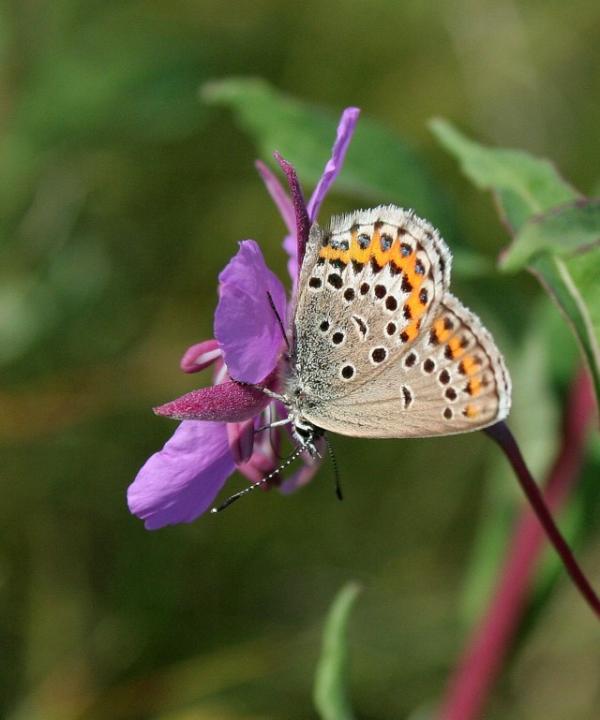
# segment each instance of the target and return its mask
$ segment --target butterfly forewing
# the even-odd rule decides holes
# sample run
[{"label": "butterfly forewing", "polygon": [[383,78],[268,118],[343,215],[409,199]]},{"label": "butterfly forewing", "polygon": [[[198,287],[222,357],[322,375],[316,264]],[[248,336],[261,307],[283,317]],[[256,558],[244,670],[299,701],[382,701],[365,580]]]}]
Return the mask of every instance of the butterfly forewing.
[{"label": "butterfly forewing", "polygon": [[450,254],[435,230],[412,213],[392,206],[385,206],[332,219],[329,229],[313,228],[300,280],[300,293],[295,319],[296,346],[293,361],[296,382],[309,402],[321,402],[348,395],[386,369],[414,343],[430,320],[449,284]]},{"label": "butterfly forewing", "polygon": [[300,281],[301,290],[295,317],[295,344],[289,389],[303,418],[320,427],[348,435],[371,437],[406,437],[444,435],[478,429],[507,416],[510,405],[510,381],[499,351],[480,321],[448,292],[450,277],[450,252],[433,227],[406,211],[388,206],[333,219],[328,230],[313,228]]}]

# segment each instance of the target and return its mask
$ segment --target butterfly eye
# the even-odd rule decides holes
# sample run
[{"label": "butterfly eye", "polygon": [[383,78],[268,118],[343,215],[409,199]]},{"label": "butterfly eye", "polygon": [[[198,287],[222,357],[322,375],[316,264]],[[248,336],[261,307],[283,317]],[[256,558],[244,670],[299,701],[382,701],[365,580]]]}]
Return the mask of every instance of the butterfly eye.
[{"label": "butterfly eye", "polygon": [[400,250],[402,257],[406,257],[410,255],[412,252],[412,248],[409,244],[405,243],[401,243]]}]

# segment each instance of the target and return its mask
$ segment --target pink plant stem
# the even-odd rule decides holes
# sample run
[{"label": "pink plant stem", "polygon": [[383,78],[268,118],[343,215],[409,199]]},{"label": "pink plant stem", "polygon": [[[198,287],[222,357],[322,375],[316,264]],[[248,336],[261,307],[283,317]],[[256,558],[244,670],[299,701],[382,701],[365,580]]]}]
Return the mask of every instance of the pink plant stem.
[{"label": "pink plant stem", "polygon": [[[493,683],[501,668],[526,604],[536,563],[544,547],[545,533],[539,518],[529,507],[524,507],[508,551],[507,557],[490,604],[483,618],[475,629],[449,686],[439,714],[439,720],[474,720],[480,718]],[[544,494],[547,507],[554,512],[562,506],[577,478],[583,462],[586,432],[594,413],[594,398],[590,381],[586,371],[580,371],[573,385],[566,410],[562,447],[550,472]],[[598,599],[583,575],[583,581],[589,592],[586,598],[598,615]],[[570,559],[575,564],[576,570],[564,562],[570,574],[581,572],[569,551]],[[585,596],[580,583],[581,577],[574,580]],[[522,459],[519,452],[517,460]]]}]

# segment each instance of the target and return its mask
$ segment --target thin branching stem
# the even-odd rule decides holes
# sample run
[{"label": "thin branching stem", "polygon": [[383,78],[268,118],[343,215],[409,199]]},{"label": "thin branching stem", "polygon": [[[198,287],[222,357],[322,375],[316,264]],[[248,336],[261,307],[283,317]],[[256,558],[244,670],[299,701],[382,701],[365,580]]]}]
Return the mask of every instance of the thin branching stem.
[{"label": "thin branching stem", "polygon": [[484,430],[500,446],[509,461],[522,488],[529,502],[545,532],[561,559],[565,568],[578,589],[591,608],[600,620],[600,599],[589,582],[553,519],[540,489],[530,473],[515,439],[505,422],[500,422]]},{"label": "thin branching stem", "polygon": [[[544,547],[545,531],[529,507],[524,507],[507,552],[507,557],[485,614],[474,630],[448,687],[439,716],[440,720],[474,720],[480,718],[492,685],[501,668],[524,611],[537,561]],[[588,374],[582,370],[578,375],[571,390],[564,420],[563,437],[561,449],[549,473],[544,495],[547,507],[552,511],[558,510],[566,500],[579,475],[583,461],[586,436],[595,408],[593,391]]]}]

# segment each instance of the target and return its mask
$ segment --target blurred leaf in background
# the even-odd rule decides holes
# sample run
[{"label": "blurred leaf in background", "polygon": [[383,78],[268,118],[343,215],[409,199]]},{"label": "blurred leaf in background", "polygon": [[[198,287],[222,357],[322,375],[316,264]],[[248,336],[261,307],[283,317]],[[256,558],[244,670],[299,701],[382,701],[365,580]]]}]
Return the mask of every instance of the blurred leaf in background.
[{"label": "blurred leaf in background", "polygon": [[313,694],[315,705],[322,720],[351,720],[355,717],[349,697],[348,678],[349,661],[346,635],[350,612],[359,592],[359,586],[354,583],[349,583],[339,591],[329,612],[323,635],[321,656],[316,672]]}]

